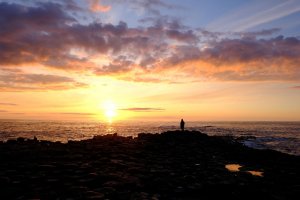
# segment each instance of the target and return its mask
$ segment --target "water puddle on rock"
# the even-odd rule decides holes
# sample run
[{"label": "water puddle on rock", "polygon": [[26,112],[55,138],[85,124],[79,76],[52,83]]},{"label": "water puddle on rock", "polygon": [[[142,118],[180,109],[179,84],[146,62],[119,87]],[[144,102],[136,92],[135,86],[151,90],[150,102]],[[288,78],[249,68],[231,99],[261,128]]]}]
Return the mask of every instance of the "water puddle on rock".
[{"label": "water puddle on rock", "polygon": [[259,171],[255,171],[251,170],[252,171],[245,171],[253,175],[254,176],[264,177],[263,176],[263,172]]},{"label": "water puddle on rock", "polygon": [[[242,166],[238,164],[227,164],[226,166],[225,164],[225,168],[231,172],[237,172],[241,171],[240,169]],[[251,170],[247,170],[249,171],[244,171],[248,173],[249,173],[254,176],[255,176],[263,177],[263,172],[261,171]]]},{"label": "water puddle on rock", "polygon": [[243,166],[240,165],[238,164],[229,164],[225,165],[225,168],[231,172],[236,172],[240,171],[239,168]]}]

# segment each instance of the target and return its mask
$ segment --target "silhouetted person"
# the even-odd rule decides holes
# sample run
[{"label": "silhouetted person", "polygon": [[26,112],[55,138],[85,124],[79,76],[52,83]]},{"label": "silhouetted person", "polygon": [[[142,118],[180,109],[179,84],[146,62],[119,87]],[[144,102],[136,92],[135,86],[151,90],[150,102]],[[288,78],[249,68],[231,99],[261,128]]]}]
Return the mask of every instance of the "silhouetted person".
[{"label": "silhouetted person", "polygon": [[181,119],[180,126],[181,130],[184,131],[184,129],[185,123],[183,119]]}]

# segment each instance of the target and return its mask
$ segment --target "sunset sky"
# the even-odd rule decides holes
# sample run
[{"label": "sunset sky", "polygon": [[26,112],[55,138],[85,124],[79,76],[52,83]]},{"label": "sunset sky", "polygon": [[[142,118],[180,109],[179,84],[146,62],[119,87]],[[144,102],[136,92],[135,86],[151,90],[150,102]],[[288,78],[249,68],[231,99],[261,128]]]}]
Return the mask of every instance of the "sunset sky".
[{"label": "sunset sky", "polygon": [[27,0],[0,0],[0,119],[77,120],[117,121],[122,120],[169,121],[182,119],[194,121],[201,120],[210,121],[281,120],[300,121],[300,0],[225,0],[70,0],[66,1],[54,0]]}]

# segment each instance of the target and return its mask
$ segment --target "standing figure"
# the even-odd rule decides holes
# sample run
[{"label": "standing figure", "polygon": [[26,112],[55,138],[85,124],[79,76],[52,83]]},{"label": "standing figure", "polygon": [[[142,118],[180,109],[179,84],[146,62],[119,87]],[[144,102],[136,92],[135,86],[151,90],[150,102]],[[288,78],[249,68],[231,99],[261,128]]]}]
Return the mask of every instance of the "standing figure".
[{"label": "standing figure", "polygon": [[184,131],[184,129],[185,123],[183,119],[181,119],[180,126],[181,130]]}]

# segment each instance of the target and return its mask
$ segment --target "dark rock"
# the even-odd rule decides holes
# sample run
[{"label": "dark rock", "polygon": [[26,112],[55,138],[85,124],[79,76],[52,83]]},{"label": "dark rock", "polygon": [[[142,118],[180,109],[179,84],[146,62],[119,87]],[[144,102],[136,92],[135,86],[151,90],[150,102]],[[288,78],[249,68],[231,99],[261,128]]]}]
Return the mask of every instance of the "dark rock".
[{"label": "dark rock", "polygon": [[23,143],[25,140],[25,138],[20,137],[18,138],[17,139],[18,144],[19,143]]},{"label": "dark rock", "polygon": [[[170,131],[162,134],[139,134],[137,138],[127,137],[121,137],[116,134],[103,136],[96,136],[92,139],[84,141],[70,141],[66,144],[24,139],[10,140],[5,143],[0,143],[0,199],[15,199],[19,198],[28,199],[36,198],[47,199],[145,199],[252,199],[259,197],[266,199],[291,199],[299,194],[300,185],[298,180],[300,167],[300,157],[267,150],[255,150],[238,143],[231,137],[210,137],[202,133],[194,131]],[[242,165],[239,172],[229,172],[224,165],[235,163]],[[264,171],[264,177],[257,177],[246,172],[250,170]]]}]

